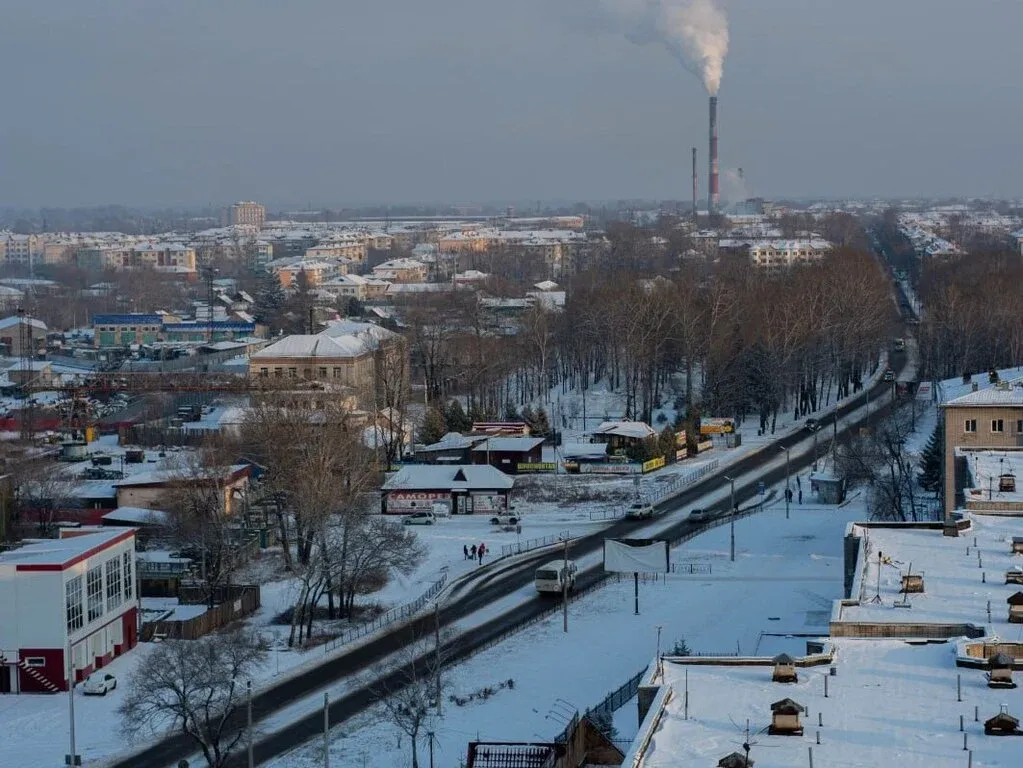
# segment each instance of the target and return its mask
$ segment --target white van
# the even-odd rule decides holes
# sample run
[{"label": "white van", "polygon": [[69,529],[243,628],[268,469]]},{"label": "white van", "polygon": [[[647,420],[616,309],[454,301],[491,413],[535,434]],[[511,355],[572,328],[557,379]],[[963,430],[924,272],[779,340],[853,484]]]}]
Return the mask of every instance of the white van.
[{"label": "white van", "polygon": [[561,594],[567,583],[567,591],[573,591],[577,572],[577,567],[574,561],[554,560],[538,568],[535,573],[534,581],[537,591],[542,594]]}]

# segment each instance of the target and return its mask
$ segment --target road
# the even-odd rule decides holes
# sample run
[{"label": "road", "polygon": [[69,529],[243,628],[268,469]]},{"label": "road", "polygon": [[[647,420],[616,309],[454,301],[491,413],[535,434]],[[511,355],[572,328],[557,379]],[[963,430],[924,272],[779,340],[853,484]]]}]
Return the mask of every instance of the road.
[{"label": "road", "polygon": [[[379,665],[383,660],[421,638],[433,636],[436,618],[431,612],[381,634],[377,638],[274,685],[252,697],[253,721],[257,723],[342,679]],[[764,467],[777,461],[781,452],[807,440],[807,432],[800,430],[774,442],[684,489],[679,495],[656,504],[657,518],[665,521],[662,536],[673,538],[687,537],[715,524],[713,520],[695,523],[683,518],[670,523],[671,514],[693,508],[706,493],[722,488],[724,471],[736,479],[737,505],[755,497],[759,480],[769,486],[785,480],[784,464],[763,472]],[[468,584],[455,583],[439,614],[441,627],[450,627],[531,583],[536,566],[552,558],[549,549],[517,557],[510,565],[498,560],[489,572],[485,569],[473,573]],[[506,612],[449,639],[441,652],[446,664],[454,664],[506,634],[508,630],[548,610],[551,602],[532,595]],[[287,752],[322,733],[322,713],[315,712],[290,723],[254,744],[255,763],[259,765]],[[330,703],[330,723],[338,724],[371,706],[377,699],[377,691],[397,689],[408,676],[408,665],[391,668],[370,686],[362,687]],[[110,768],[166,768],[195,753],[193,742],[182,734],[167,737],[134,754],[109,763]],[[578,559],[598,551],[606,538],[634,536],[639,523],[622,520],[571,542],[572,557]],[[867,393],[836,409],[839,421],[863,406],[866,401],[885,400],[892,390],[892,383],[880,381]],[[605,576],[599,566],[580,571],[576,585],[577,595],[595,587]],[[888,407],[875,408],[867,417],[838,428],[839,435],[882,418]],[[797,473],[812,464],[812,455],[792,457],[791,472]],[[907,365],[905,354],[897,353],[890,358],[890,367],[898,373]],[[824,443],[832,432],[828,416],[820,433]],[[704,506],[718,512],[727,511],[727,501]],[[244,766],[244,754],[230,765]],[[425,659],[410,659],[409,663],[421,666]],[[242,728],[242,713],[238,713],[236,727]]]}]

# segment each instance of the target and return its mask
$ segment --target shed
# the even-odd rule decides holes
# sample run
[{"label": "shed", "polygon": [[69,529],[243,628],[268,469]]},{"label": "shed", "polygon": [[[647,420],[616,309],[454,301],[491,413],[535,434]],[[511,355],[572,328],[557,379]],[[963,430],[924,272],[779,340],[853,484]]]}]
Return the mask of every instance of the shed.
[{"label": "shed", "polygon": [[925,591],[924,586],[923,573],[907,573],[902,575],[902,586],[901,591],[905,593],[922,593]]},{"label": "shed", "polygon": [[1012,554],[1023,554],[1023,537],[1018,537],[1014,536],[1012,539],[1012,546],[1011,550]]},{"label": "shed", "polygon": [[1008,622],[1012,623],[1023,623],[1023,590],[1008,597],[1006,601],[1009,606]]},{"label": "shed", "polygon": [[1017,684],[1012,680],[1012,673],[1014,665],[1014,659],[1007,654],[1000,652],[990,657],[987,662],[989,670],[987,674],[988,684],[988,688],[1016,688]]},{"label": "shed", "polygon": [[743,754],[738,752],[733,752],[720,760],[717,764],[718,768],[753,768],[754,764],[754,760]]},{"label": "shed", "polygon": [[476,443],[471,451],[473,464],[487,464],[510,474],[517,474],[519,465],[534,466],[542,464],[542,453],[543,437],[488,437]]},{"label": "shed", "polygon": [[986,735],[995,735],[999,736],[1012,735],[1019,735],[1018,725],[1020,724],[1018,719],[1003,711],[984,722],[984,731]]},{"label": "shed", "polygon": [[1017,566],[1010,569],[1006,572],[1005,579],[1005,584],[1023,584],[1023,569]]},{"label": "shed", "polygon": [[789,683],[793,683],[797,682],[798,678],[793,658],[786,654],[782,653],[772,659],[773,667],[772,679],[774,682]]},{"label": "shed", "polygon": [[839,505],[845,501],[846,487],[845,479],[829,473],[817,473],[810,476],[811,491],[817,495],[817,500],[823,504]]},{"label": "shed", "polygon": [[786,698],[771,704],[772,721],[768,731],[770,735],[803,735],[803,726],[798,716],[806,711],[804,707],[790,698]]},{"label": "shed", "polygon": [[483,438],[467,437],[455,432],[445,434],[439,442],[428,445],[415,447],[414,454],[416,462],[428,464],[445,464],[450,465],[470,463],[472,447]]}]

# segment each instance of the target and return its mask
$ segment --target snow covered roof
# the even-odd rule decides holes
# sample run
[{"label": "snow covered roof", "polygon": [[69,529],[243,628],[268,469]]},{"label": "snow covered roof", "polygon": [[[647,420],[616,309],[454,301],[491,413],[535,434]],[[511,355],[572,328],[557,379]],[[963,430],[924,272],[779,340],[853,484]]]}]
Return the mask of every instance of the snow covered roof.
[{"label": "snow covered roof", "polygon": [[542,444],[545,438],[541,437],[490,437],[482,440],[473,448],[473,452],[485,453],[489,451],[498,452],[527,452]]},{"label": "snow covered roof", "polygon": [[114,482],[113,484],[116,488],[137,486],[161,485],[176,482],[189,482],[202,479],[219,478],[224,478],[226,474],[234,475],[251,468],[250,464],[236,464],[227,469],[225,474],[216,469],[194,468],[175,469],[171,468],[159,469],[141,472]]},{"label": "snow covered roof", "polygon": [[336,338],[321,334],[311,335],[300,334],[286,337],[252,354],[250,359],[255,360],[286,358],[309,358],[342,359],[360,356],[370,351],[366,344],[351,336],[343,336]]},{"label": "snow covered roof", "polygon": [[382,487],[382,491],[405,490],[509,490],[514,486],[514,480],[490,465],[410,465],[403,468],[387,479]]},{"label": "snow covered roof", "polygon": [[947,407],[990,406],[1017,407],[1023,406],[1023,382],[1015,382],[1007,385],[990,387],[967,393],[944,404]]},{"label": "snow covered roof", "polygon": [[561,447],[561,454],[565,459],[590,458],[597,458],[607,456],[607,445],[599,443],[564,443]]},{"label": "snow covered roof", "polygon": [[166,512],[152,509],[133,507],[119,507],[114,510],[102,516],[102,520],[106,522],[134,525],[165,525],[168,521],[169,517]]},{"label": "snow covered roof", "polygon": [[0,566],[14,566],[18,568],[26,566],[55,566],[61,568],[67,567],[76,561],[86,558],[120,542],[134,537],[134,530],[115,529],[28,544],[19,548],[0,553]]},{"label": "snow covered roof", "polygon": [[643,422],[623,420],[621,421],[607,421],[600,424],[591,434],[600,434],[613,435],[630,438],[643,439],[657,435],[656,431],[651,427]]},{"label": "snow covered roof", "polygon": [[47,325],[42,321],[34,318],[14,316],[10,316],[0,320],[0,329],[4,329],[16,326],[22,321],[30,325],[35,329],[45,331],[47,330]]}]

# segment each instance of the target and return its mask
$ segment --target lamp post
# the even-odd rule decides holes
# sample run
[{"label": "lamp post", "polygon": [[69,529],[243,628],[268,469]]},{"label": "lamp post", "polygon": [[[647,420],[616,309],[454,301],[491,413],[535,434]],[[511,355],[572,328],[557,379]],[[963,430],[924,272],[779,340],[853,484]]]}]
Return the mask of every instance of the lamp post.
[{"label": "lamp post", "polygon": [[785,446],[784,450],[786,455],[786,468],[785,505],[786,520],[790,518],[790,500],[791,496],[790,481],[790,448]]},{"label": "lamp post", "polygon": [[735,481],[733,477],[724,476],[725,480],[729,481],[730,485],[731,504],[730,521],[730,559],[733,563],[735,559],[735,531],[734,526],[737,509],[735,503]]}]

